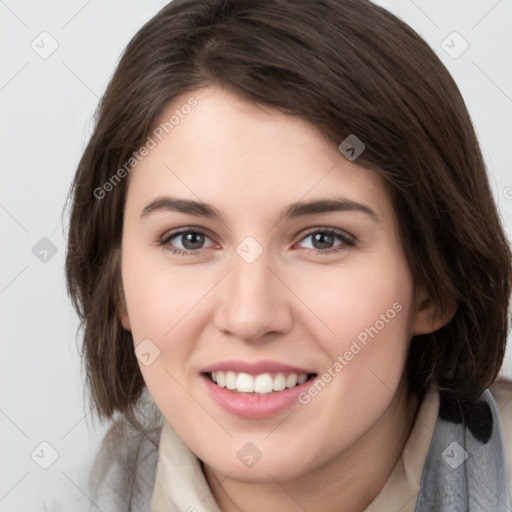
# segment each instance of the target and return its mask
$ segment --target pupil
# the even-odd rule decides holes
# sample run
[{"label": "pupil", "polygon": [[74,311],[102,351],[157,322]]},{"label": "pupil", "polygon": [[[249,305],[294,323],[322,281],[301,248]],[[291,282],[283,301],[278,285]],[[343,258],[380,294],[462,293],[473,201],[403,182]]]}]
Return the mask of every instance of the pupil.
[{"label": "pupil", "polygon": [[317,233],[314,237],[314,242],[320,242],[320,246],[323,242],[324,246],[320,247],[318,247],[314,246],[319,249],[324,248],[328,248],[331,246],[333,239],[333,235],[320,233]]},{"label": "pupil", "polygon": [[[189,233],[184,235],[183,236],[183,244],[186,249],[196,249],[200,247],[203,241],[203,235],[199,233]],[[190,242],[192,246],[187,246]]]}]

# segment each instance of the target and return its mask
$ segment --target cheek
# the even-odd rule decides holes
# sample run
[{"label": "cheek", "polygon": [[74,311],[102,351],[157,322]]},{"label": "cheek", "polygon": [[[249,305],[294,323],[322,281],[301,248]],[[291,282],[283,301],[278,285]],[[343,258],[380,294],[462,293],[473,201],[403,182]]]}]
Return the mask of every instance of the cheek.
[{"label": "cheek", "polygon": [[[328,357],[328,362],[321,379],[325,384],[326,392],[319,392],[322,396],[318,402],[343,404],[343,407],[334,407],[329,410],[330,422],[344,424],[347,409],[351,411],[354,424],[362,428],[369,428],[383,413],[399,385],[403,372],[409,341],[412,282],[407,267],[400,258],[383,261],[378,265],[365,267],[360,269],[352,268],[334,280],[316,283],[323,285],[324,292],[311,297],[317,310],[322,312],[322,319],[334,332],[325,335],[322,339],[323,348]],[[304,403],[317,398],[304,396]],[[319,384],[318,389],[324,389],[323,385]],[[355,431],[349,435],[356,435]]]},{"label": "cheek", "polygon": [[161,261],[155,261],[143,255],[139,258],[134,253],[123,259],[122,272],[125,297],[135,344],[140,338],[153,337],[159,340],[168,339],[176,329],[183,318],[190,324],[190,318],[194,318],[194,313],[201,300],[208,292],[211,286],[205,278],[198,278],[196,270],[184,266],[171,272],[169,268]]},{"label": "cheek", "polygon": [[[315,289],[304,287],[300,290],[312,311],[318,312],[321,322],[316,319],[309,321],[309,333],[326,357],[323,371],[318,377],[319,382],[299,398],[302,405],[320,415],[324,423],[341,425],[345,435],[325,442],[332,442],[341,450],[349,440],[354,440],[373,425],[383,414],[398,389],[403,373],[409,340],[412,283],[407,268],[397,263],[384,264],[343,270],[323,276],[316,275]],[[347,411],[350,411],[351,420],[347,424]],[[324,326],[318,331],[318,324]]]},{"label": "cheek", "polygon": [[[408,268],[399,256],[359,267],[339,268],[337,272],[316,276],[314,288],[304,286],[301,290],[311,310],[316,311],[323,322],[311,321],[309,331],[326,356],[324,368],[317,389],[310,389],[307,396],[302,396],[302,404],[317,403],[312,407],[322,407],[322,414],[329,416],[329,422],[342,424],[346,422],[346,411],[350,410],[355,424],[367,429],[380,417],[399,385],[405,363],[409,339],[412,283]],[[345,426],[347,435],[358,435],[354,430],[349,433],[351,427]],[[337,403],[341,407],[332,407],[325,411],[325,405]]]},{"label": "cheek", "polygon": [[381,264],[346,268],[331,269],[327,272],[317,272],[306,279],[296,280],[295,291],[313,314],[308,313],[304,318],[311,318],[307,321],[312,335],[322,340],[325,350],[333,357],[350,349],[352,341],[358,341],[362,347],[369,346],[369,340],[386,339],[376,348],[379,352],[400,349],[408,342],[409,315],[412,285],[406,266],[391,263],[387,265]]},{"label": "cheek", "polygon": [[[170,377],[166,370],[174,375],[175,371],[171,364],[179,365],[185,357],[189,344],[182,339],[180,329],[185,322],[179,322],[183,318],[188,319],[193,313],[193,304],[198,301],[201,290],[192,290],[180,273],[176,271],[171,279],[168,269],[163,268],[161,263],[149,261],[146,255],[137,253],[137,250],[126,250],[123,256],[121,271],[125,298],[133,341],[142,374],[150,390],[168,387]],[[151,353],[151,358],[140,357],[142,353]],[[145,364],[149,358],[152,364]],[[162,381],[166,381],[164,386]]]},{"label": "cheek", "polygon": [[[211,287],[190,270],[181,269],[171,272],[160,263],[144,260],[144,256],[138,257],[134,252],[122,261],[123,283],[134,345],[138,358],[139,367],[147,387],[157,405],[171,423],[177,428],[188,418],[192,417],[207,421],[204,411],[191,397],[188,388],[187,364],[190,354],[195,348],[193,340],[198,339],[200,330],[197,314],[200,310],[201,299]],[[150,364],[145,364],[144,358],[139,355],[147,352],[151,354]]]}]

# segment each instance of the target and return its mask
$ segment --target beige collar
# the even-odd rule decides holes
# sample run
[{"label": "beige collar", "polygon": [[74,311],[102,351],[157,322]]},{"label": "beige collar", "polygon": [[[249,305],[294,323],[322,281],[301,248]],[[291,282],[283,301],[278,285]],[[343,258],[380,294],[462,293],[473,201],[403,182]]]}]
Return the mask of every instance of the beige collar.
[{"label": "beige collar", "polygon": [[151,512],[221,512],[215,501],[199,464],[199,460],[178,436],[163,416],[162,430],[158,453],[158,460],[155,483],[151,507]]},{"label": "beige collar", "polygon": [[415,512],[424,465],[432,439],[439,411],[439,395],[437,391],[431,390],[426,395],[421,405],[401,456],[381,491],[364,512],[379,512],[386,511]]}]

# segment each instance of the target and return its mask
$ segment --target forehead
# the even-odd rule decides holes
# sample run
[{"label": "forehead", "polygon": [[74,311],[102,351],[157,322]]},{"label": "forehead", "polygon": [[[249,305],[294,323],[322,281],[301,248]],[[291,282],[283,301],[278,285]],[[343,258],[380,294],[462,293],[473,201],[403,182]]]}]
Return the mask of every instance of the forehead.
[{"label": "forehead", "polygon": [[[370,203],[383,217],[389,212],[390,204],[381,176],[350,161],[341,154],[336,145],[328,141],[317,128],[299,117],[287,115],[276,109],[255,104],[223,89],[211,87],[175,99],[164,111],[159,122],[159,137],[152,136],[156,145],[131,172],[129,194],[142,207],[142,203],[166,193],[229,207],[255,208],[259,212],[264,205],[266,210],[313,197],[344,197],[350,200]],[[192,97],[196,105],[190,109],[181,107],[191,103]]]}]

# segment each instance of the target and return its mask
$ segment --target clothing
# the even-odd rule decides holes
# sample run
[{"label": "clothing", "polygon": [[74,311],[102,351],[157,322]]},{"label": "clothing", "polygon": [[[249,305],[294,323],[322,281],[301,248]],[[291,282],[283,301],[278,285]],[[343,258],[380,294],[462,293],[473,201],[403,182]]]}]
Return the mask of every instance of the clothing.
[{"label": "clothing", "polygon": [[[221,512],[212,495],[197,458],[180,439],[166,420],[156,411],[156,425],[145,439],[132,426],[121,421],[110,430],[100,450],[91,475],[91,497],[96,505],[90,509],[114,512]],[[422,486],[427,489],[427,483],[423,478],[429,451],[433,446],[434,432],[438,425],[443,423],[439,418],[440,397],[437,391],[431,390],[423,400],[410,434],[400,457],[384,486],[364,512],[415,512]],[[496,381],[489,389],[499,412],[500,425],[505,448],[508,494],[512,497],[512,383]],[[128,469],[136,465],[136,471],[134,495],[128,496]],[[445,460],[441,461],[436,453],[430,452],[431,459],[437,464],[446,464]],[[458,432],[453,423],[444,422],[451,432]],[[500,508],[492,512],[509,512],[509,508]],[[480,473],[485,474],[486,468],[477,468],[477,477]],[[492,460],[487,466],[489,471],[495,467]],[[469,510],[486,510],[471,506]]]}]

